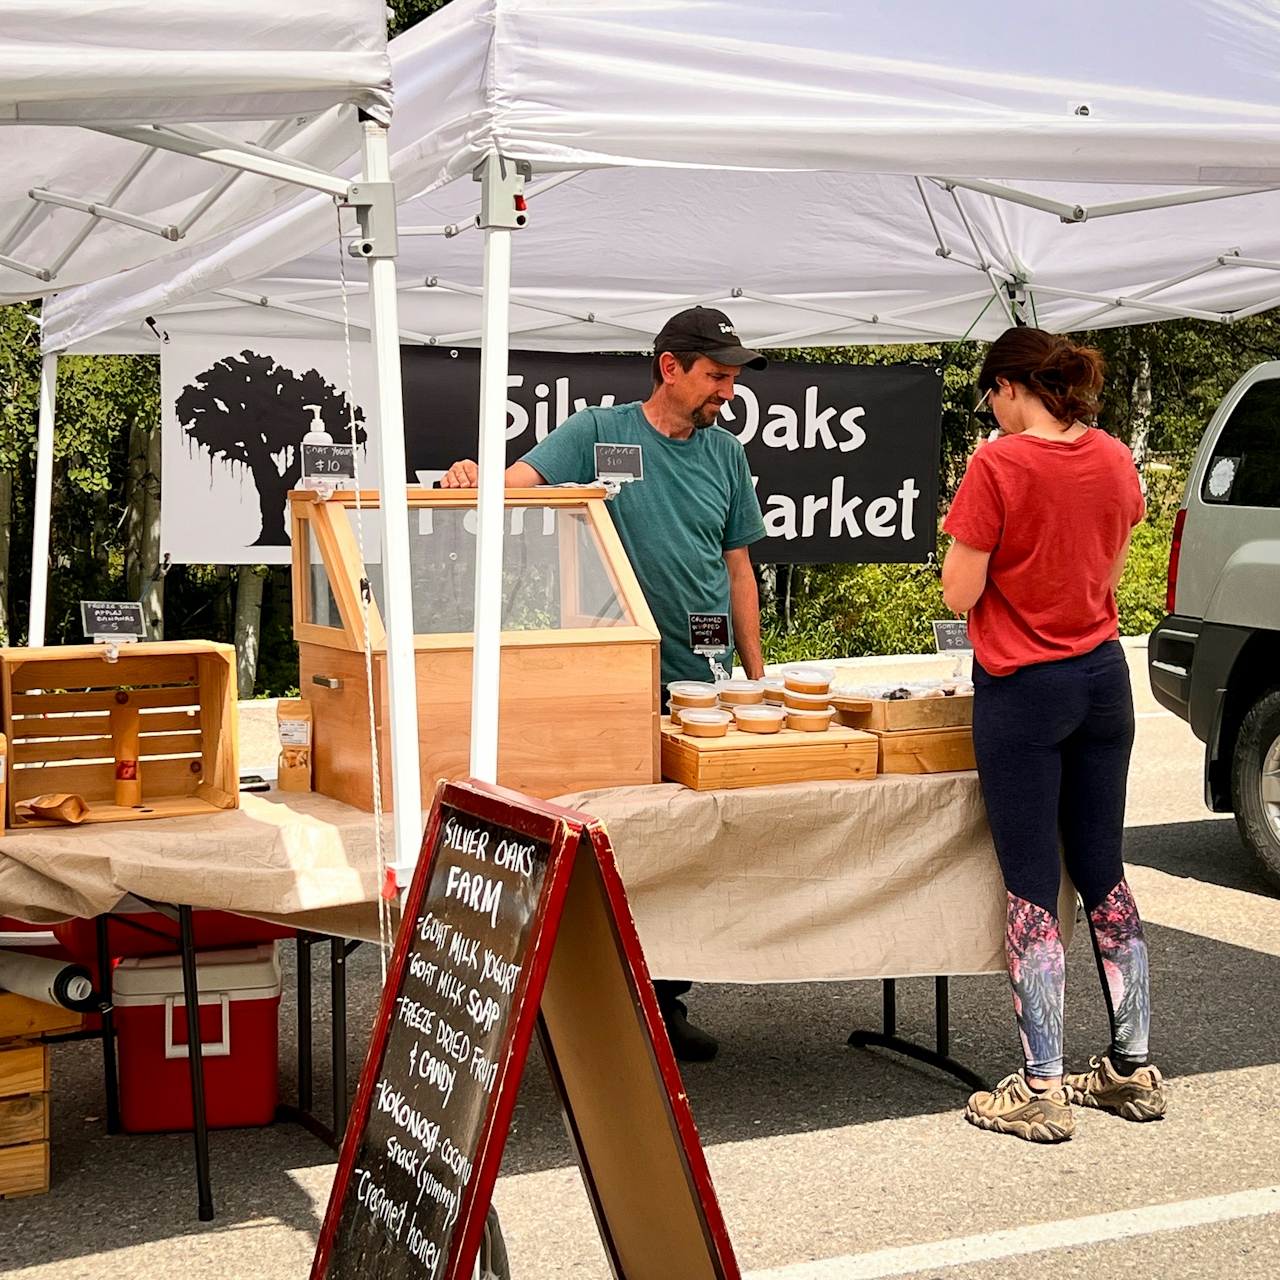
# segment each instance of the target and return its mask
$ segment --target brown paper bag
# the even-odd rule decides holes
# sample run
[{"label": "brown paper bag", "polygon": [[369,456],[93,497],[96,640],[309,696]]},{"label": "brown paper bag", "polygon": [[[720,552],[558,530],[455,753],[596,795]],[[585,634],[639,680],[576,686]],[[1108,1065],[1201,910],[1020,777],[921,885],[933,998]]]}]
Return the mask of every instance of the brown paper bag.
[{"label": "brown paper bag", "polygon": [[312,790],[312,709],[310,703],[301,699],[281,699],[277,705],[278,733],[281,745],[277,777],[277,788],[282,791],[308,792]]},{"label": "brown paper bag", "polygon": [[80,824],[89,813],[88,804],[77,794],[51,793],[34,798],[26,803],[32,817],[43,820],[75,824]]}]

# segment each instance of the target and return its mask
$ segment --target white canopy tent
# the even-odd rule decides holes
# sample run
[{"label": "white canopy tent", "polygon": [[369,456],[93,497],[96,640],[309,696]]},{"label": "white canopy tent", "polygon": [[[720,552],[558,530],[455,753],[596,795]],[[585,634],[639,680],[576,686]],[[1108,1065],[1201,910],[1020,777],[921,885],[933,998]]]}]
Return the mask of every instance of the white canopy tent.
[{"label": "white canopy tent", "polygon": [[[894,7],[812,0],[802,6],[743,0],[674,5],[662,0],[457,0],[392,45],[398,97],[392,144],[403,249],[402,341],[483,346],[472,773],[496,775],[499,581],[507,337],[544,350],[643,350],[666,315],[695,301],[728,307],[750,345],[812,345],[994,336],[1019,313],[1054,330],[1183,316],[1230,320],[1280,302],[1280,23],[1263,0],[1188,0],[1028,5],[1025,0],[925,1]],[[324,203],[309,198],[239,234],[66,295],[49,308],[47,350],[154,350],[146,315],[182,331],[337,335],[342,310]],[[487,192],[520,193],[519,165],[532,174],[530,215],[512,261],[512,229],[487,220],[483,246],[469,228],[477,205],[471,173],[484,164]],[[371,323],[357,297],[352,322]]]},{"label": "white canopy tent", "polygon": [[[0,304],[36,297],[164,258],[178,241],[197,243],[233,231],[311,189],[356,208],[362,233],[353,250],[369,260],[368,303],[375,364],[386,504],[406,511],[395,264],[394,191],[387,168],[386,130],[393,105],[383,0],[191,0],[165,7],[134,0],[0,0]],[[57,353],[47,351],[42,369],[28,644],[44,643]],[[410,748],[393,752],[392,771],[404,801],[396,820],[397,860],[413,858],[421,832],[416,732],[397,735]],[[394,688],[413,688],[412,622],[406,606],[388,611],[389,663]],[[408,542],[390,535],[386,549],[387,571],[408,577]]]}]

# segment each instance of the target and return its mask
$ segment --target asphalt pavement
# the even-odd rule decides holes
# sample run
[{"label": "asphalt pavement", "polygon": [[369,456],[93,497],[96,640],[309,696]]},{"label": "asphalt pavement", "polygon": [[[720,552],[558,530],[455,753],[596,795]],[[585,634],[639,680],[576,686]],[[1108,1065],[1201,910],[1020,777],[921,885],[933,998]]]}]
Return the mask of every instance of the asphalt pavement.
[{"label": "asphalt pavement", "polygon": [[[1128,874],[1147,924],[1153,982],[1153,1055],[1168,1079],[1170,1115],[1160,1124],[1138,1125],[1080,1110],[1074,1140],[1049,1149],[978,1131],[962,1122],[965,1088],[940,1073],[876,1050],[847,1048],[849,1030],[878,1024],[877,983],[696,987],[690,1015],[722,1040],[716,1061],[684,1068],[685,1083],[741,1266],[751,1280],[854,1280],[903,1275],[982,1280],[1032,1273],[1047,1280],[1083,1275],[1250,1278],[1276,1275],[1280,1230],[1280,1146],[1272,1138],[1280,1113],[1280,901],[1241,847],[1232,819],[1208,814],[1201,799],[1201,747],[1182,722],[1160,711],[1146,690],[1141,647],[1131,645],[1139,720],[1126,839]],[[216,1220],[198,1223],[189,1136],[106,1137],[98,1046],[85,1042],[53,1050],[53,1187],[48,1195],[0,1203],[0,1277],[27,1280],[126,1280],[135,1276],[305,1278],[334,1168],[329,1149],[296,1125],[214,1134],[211,1140]],[[606,1280],[609,1273],[545,1071],[535,1055],[525,1076],[496,1196],[516,1280]],[[996,976],[952,981],[953,1054],[996,1079],[1020,1062],[1007,984]],[[1079,930],[1068,957],[1068,1059],[1080,1064],[1107,1043],[1107,1023],[1086,932]],[[358,1030],[370,1026],[380,978],[377,953],[366,945],[351,960],[352,1075],[363,1051]],[[900,983],[900,1027],[926,1042],[932,1031],[931,981]],[[293,1096],[294,1017],[288,972],[282,1023],[282,1094]],[[321,1102],[327,1088],[326,989],[317,961],[317,1057]]]}]

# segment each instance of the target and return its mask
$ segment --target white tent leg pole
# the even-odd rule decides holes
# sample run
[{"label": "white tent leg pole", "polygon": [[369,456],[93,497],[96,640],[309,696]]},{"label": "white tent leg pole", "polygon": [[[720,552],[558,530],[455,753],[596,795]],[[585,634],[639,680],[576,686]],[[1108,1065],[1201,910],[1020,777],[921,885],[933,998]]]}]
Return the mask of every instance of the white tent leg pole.
[{"label": "white tent leg pole", "polygon": [[483,283],[480,411],[478,455],[477,551],[476,564],[470,770],[475,779],[497,782],[502,584],[506,450],[505,446],[511,264],[511,230],[496,228],[485,230]]},{"label": "white tent leg pole", "polygon": [[46,354],[42,360],[39,387],[37,454],[33,522],[32,564],[28,629],[28,645],[32,647],[44,646],[45,638],[50,550],[51,505],[53,480],[54,440],[58,354]]},{"label": "white tent leg pole", "polygon": [[[395,866],[408,870],[416,863],[423,831],[410,559],[396,268],[394,258],[369,259],[369,308],[376,390],[385,614]],[[386,129],[370,120],[364,123],[364,178],[370,182],[391,181]]]}]

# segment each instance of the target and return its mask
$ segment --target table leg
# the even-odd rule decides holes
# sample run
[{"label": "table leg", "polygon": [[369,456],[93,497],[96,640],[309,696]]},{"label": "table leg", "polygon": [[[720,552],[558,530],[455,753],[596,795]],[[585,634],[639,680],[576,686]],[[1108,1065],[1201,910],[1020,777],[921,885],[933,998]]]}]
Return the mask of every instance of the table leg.
[{"label": "table leg", "polygon": [[109,915],[99,915],[95,920],[99,977],[99,991],[104,1007],[101,1014],[102,1039],[104,1066],[104,1087],[106,1098],[106,1125],[108,1134],[115,1135],[121,1132],[120,1105],[114,1025],[112,1006],[112,971],[108,932]]},{"label": "table leg", "polygon": [[856,1030],[850,1035],[847,1043],[855,1048],[881,1047],[930,1065],[954,1077],[974,1089],[985,1090],[990,1087],[980,1075],[951,1057],[949,1053],[949,985],[947,976],[936,976],[935,981],[935,1025],[936,1049],[930,1049],[896,1035],[896,982],[892,979],[883,980],[883,1031],[877,1032]]},{"label": "table leg", "polygon": [[346,999],[346,959],[348,953],[346,939],[334,936],[331,940],[332,1069],[333,1095],[333,1132],[340,1141],[344,1132],[348,1113]]},{"label": "table leg", "polygon": [[312,1050],[313,1046],[312,975],[311,957],[312,935],[300,929],[296,934],[297,957],[297,1026],[298,1048],[298,1109],[309,1114],[313,1106],[314,1075]]},{"label": "table leg", "polygon": [[198,1195],[198,1216],[201,1221],[210,1221],[215,1216],[212,1199],[202,1051],[199,1016],[197,970],[191,907],[178,906],[184,995],[187,1018],[189,1059],[193,1110],[193,1122]]}]

